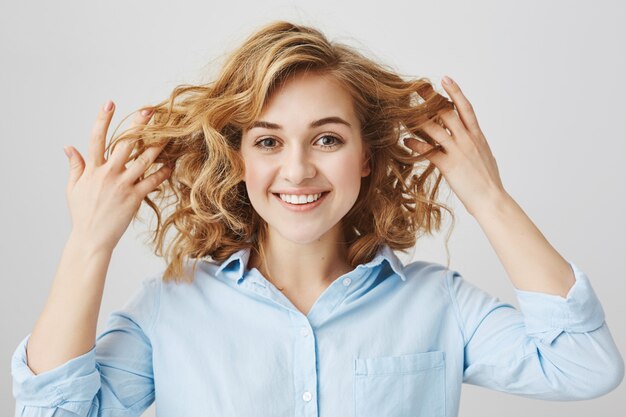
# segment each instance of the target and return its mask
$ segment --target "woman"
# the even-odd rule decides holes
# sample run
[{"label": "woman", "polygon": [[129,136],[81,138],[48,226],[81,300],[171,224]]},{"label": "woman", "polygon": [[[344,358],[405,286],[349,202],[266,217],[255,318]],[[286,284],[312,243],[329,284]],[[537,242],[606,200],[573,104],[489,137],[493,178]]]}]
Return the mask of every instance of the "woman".
[{"label": "woman", "polygon": [[[20,343],[12,359],[17,415],[139,415],[155,400],[160,415],[281,416],[286,415],[363,416],[457,416],[462,382],[534,398],[564,400],[595,398],[614,389],[623,379],[624,364],[604,320],[604,313],[585,273],[559,255],[504,189],[495,161],[468,100],[454,81],[441,84],[452,101],[437,93],[426,78],[408,81],[346,46],[328,41],[317,29],[277,21],[260,29],[230,56],[214,84],[177,87],[169,98],[138,117],[132,128],[111,142],[105,159],[106,133],[114,111],[111,101],[100,111],[93,133],[87,162],[73,147],[68,150],[71,168],[67,194],[73,225],[46,307],[31,334]],[[522,312],[484,292],[441,264],[418,261],[403,266],[393,251],[410,249],[422,234],[440,230],[442,205],[435,200],[442,176],[484,230],[514,284]],[[169,261],[164,272],[148,278],[124,308],[111,314],[106,331],[95,337],[98,312],[111,253],[144,199],[157,212],[156,253]],[[167,198],[174,197],[175,210],[161,221]],[[172,226],[177,230],[173,240],[163,252],[165,232]],[[159,205],[146,196],[158,190]]]}]

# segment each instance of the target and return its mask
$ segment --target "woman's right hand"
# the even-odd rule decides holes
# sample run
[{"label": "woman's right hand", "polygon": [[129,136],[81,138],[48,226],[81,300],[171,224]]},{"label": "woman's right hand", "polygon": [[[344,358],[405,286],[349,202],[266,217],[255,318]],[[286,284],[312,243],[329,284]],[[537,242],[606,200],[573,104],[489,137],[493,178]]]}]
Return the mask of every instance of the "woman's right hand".
[{"label": "woman's right hand", "polygon": [[[106,103],[100,110],[92,131],[89,150],[89,157],[86,163],[81,155],[74,147],[68,146],[66,152],[70,162],[70,171],[66,194],[72,222],[72,234],[80,236],[90,250],[112,252],[138,210],[143,199],[170,175],[171,169],[166,165],[137,183],[138,178],[150,167],[164,146],[147,148],[127,169],[125,165],[133,147],[125,140],[118,143],[107,161],[104,157],[107,132],[114,110],[114,103],[108,102],[110,109],[106,109]],[[139,111],[131,126],[138,127],[146,124],[152,114],[144,115]]]}]

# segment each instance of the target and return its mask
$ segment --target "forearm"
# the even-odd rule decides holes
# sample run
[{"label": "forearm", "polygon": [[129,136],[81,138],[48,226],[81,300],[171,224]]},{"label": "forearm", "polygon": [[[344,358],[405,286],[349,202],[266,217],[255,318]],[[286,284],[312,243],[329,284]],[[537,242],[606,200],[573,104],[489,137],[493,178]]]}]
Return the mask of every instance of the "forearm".
[{"label": "forearm", "polygon": [[506,193],[500,193],[473,215],[486,235],[515,287],[520,290],[539,292],[565,297],[575,282],[574,274],[566,260],[557,252],[516,202]]},{"label": "forearm", "polygon": [[111,256],[109,251],[91,250],[86,243],[86,239],[71,235],[66,244],[45,306],[34,328],[27,345],[28,366],[36,374],[52,369],[92,349],[94,345],[98,316],[102,298],[106,274]]}]

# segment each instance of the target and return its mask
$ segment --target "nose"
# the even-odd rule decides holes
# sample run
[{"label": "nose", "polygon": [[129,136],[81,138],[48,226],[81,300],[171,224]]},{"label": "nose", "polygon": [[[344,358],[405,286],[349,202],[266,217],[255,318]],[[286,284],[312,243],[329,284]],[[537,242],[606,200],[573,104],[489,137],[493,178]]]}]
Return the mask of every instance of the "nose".
[{"label": "nose", "polygon": [[294,184],[299,184],[305,179],[314,177],[316,173],[315,165],[307,151],[299,146],[293,146],[289,151],[284,153],[285,157],[281,160],[281,174],[284,179]]}]

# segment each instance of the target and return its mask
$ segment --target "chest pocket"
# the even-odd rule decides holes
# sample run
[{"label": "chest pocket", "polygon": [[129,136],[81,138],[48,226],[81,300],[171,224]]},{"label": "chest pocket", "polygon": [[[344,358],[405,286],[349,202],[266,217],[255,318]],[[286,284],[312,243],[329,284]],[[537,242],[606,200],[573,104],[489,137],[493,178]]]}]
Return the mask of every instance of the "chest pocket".
[{"label": "chest pocket", "polygon": [[398,356],[355,358],[354,363],[354,395],[355,417],[372,417],[376,416],[395,417],[445,417],[445,360],[443,351],[431,351]]}]

